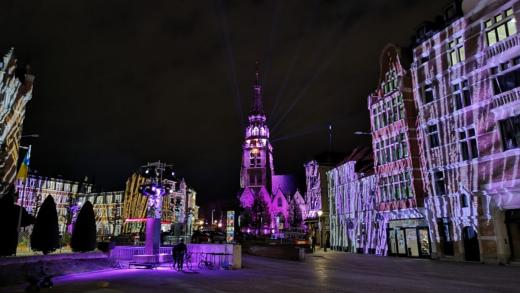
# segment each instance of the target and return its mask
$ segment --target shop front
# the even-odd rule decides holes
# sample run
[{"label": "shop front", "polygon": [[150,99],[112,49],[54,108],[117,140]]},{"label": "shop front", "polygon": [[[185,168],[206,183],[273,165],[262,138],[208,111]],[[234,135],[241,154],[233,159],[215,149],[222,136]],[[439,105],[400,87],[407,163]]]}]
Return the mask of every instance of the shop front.
[{"label": "shop front", "polygon": [[426,221],[423,219],[401,219],[399,220],[393,220],[389,221],[387,230],[388,248],[388,255],[395,256],[404,256],[410,257],[431,258],[431,249],[429,231]]}]

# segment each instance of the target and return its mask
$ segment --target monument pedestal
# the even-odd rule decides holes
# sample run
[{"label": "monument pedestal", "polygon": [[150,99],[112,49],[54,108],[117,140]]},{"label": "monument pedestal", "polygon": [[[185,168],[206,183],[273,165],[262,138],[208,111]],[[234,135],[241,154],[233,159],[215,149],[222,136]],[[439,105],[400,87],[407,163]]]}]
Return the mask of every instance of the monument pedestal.
[{"label": "monument pedestal", "polygon": [[161,219],[153,218],[147,218],[146,223],[146,229],[145,250],[145,254],[150,255],[154,255],[159,254],[160,241],[161,227]]}]

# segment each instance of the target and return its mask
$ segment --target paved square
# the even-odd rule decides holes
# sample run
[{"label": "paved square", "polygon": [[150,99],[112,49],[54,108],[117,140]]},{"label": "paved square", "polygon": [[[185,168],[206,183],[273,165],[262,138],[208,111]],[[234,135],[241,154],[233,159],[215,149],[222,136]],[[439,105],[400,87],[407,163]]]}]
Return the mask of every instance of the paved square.
[{"label": "paved square", "polygon": [[[381,257],[334,252],[320,253],[316,255],[306,255],[306,262],[298,262],[247,256],[243,257],[244,269],[236,271],[211,271],[203,270],[196,273],[180,273],[165,269],[153,270],[145,270],[135,269],[83,274],[56,278],[55,287],[48,292],[146,292],[150,293],[173,292],[324,292],[518,292],[520,285],[520,267],[487,265],[475,263],[465,263],[389,257]],[[11,289],[7,292],[23,292],[23,288]]]}]

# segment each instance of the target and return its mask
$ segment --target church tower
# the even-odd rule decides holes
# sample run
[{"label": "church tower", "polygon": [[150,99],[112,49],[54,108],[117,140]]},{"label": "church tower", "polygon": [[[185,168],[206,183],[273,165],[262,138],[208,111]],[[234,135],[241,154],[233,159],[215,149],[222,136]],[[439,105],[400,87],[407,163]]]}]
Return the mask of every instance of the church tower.
[{"label": "church tower", "polygon": [[272,147],[269,140],[269,130],[266,122],[267,117],[263,109],[262,96],[262,88],[259,81],[259,76],[258,63],[257,61],[256,78],[253,88],[253,101],[251,110],[248,116],[248,125],[245,130],[245,139],[243,145],[243,151],[240,182],[241,188],[250,188],[258,190],[265,186],[266,191],[272,193],[272,176],[274,172],[272,153]]}]

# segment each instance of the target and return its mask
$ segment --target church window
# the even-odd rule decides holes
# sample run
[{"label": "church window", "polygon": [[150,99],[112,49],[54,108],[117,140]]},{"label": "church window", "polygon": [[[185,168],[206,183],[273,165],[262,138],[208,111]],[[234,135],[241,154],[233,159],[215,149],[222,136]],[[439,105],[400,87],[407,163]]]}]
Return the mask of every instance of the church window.
[{"label": "church window", "polygon": [[258,127],[254,127],[252,133],[253,136],[258,136],[259,132],[259,131]]},{"label": "church window", "polygon": [[278,207],[282,207],[283,205],[282,198],[278,198]]}]

